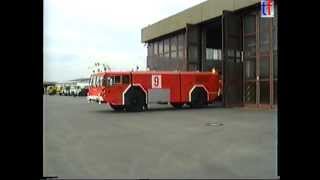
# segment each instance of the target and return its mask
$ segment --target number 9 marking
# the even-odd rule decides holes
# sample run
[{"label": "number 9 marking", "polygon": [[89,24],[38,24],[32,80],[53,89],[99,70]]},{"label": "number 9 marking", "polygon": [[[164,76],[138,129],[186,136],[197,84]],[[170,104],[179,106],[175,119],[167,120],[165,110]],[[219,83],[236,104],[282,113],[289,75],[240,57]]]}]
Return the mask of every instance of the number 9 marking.
[{"label": "number 9 marking", "polygon": [[159,83],[159,79],[158,76],[155,76],[154,79],[154,86],[157,87],[158,87]]},{"label": "number 9 marking", "polygon": [[152,75],[152,88],[161,88],[161,75]]}]

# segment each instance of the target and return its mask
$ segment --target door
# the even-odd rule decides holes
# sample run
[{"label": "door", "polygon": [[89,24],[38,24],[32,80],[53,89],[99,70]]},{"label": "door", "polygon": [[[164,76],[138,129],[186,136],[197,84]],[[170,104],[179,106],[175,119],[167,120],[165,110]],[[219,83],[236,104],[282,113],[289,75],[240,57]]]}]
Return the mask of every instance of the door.
[{"label": "door", "polygon": [[243,25],[243,39],[244,61],[244,69],[245,73],[244,74],[245,78],[244,89],[244,103],[247,105],[251,105],[249,104],[255,105],[259,99],[257,91],[260,88],[256,88],[258,87],[258,80],[257,74],[258,76],[257,67],[258,63],[257,62],[257,51],[258,47],[256,41],[257,43],[257,33],[256,35],[257,27],[257,21],[256,12],[244,16]]},{"label": "door", "polygon": [[277,51],[272,51],[275,40],[273,40],[272,26],[272,19],[268,18],[260,18],[260,12],[254,11],[244,16],[244,20],[243,27],[244,31],[243,35],[244,41],[243,39],[245,71],[244,75],[245,79],[245,88],[244,101],[246,105],[263,106],[271,106],[274,102],[274,88],[276,88],[276,84],[274,81],[276,70],[277,57],[275,55]]},{"label": "door", "polygon": [[200,48],[201,44],[200,37],[200,29],[197,25],[187,24],[186,27],[186,40],[187,56],[187,71],[195,71],[200,70],[201,64],[200,57],[201,59],[200,52]]},{"label": "door", "polygon": [[242,97],[243,99],[243,67],[241,45],[241,18],[233,13],[229,11],[224,11],[222,18],[222,45],[223,61],[222,65],[223,77],[223,102],[226,107],[237,106],[242,106],[243,104]]},{"label": "door", "polygon": [[257,91],[258,89],[257,94],[259,98],[257,100],[257,104],[262,105],[269,105],[273,99],[271,94],[273,91],[272,86],[273,88],[273,78],[271,66],[272,46],[271,31],[272,33],[272,19],[270,18],[258,18],[258,25],[259,33],[258,40],[259,44],[257,60],[257,85]]}]

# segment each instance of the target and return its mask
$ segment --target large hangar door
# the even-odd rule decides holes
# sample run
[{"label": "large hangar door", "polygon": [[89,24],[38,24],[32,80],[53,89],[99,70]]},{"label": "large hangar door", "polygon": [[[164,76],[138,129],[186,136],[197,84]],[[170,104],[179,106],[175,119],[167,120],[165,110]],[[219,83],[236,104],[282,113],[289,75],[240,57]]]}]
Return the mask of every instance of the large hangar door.
[{"label": "large hangar door", "polygon": [[187,60],[187,70],[190,71],[200,70],[201,65],[200,62],[200,48],[201,44],[200,37],[200,30],[198,26],[197,25],[187,24],[186,27],[186,36]]},{"label": "large hangar door", "polygon": [[223,64],[222,62],[223,80],[223,99],[225,107],[239,106],[243,106],[243,67],[241,45],[241,18],[233,13],[229,11],[223,11],[222,22],[222,35],[223,37],[222,42]]}]

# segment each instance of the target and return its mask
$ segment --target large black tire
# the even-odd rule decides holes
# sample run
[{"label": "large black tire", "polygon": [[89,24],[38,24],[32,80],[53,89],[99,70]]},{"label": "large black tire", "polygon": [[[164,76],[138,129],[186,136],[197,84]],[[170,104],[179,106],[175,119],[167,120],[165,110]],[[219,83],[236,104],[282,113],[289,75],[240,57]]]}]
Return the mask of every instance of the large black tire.
[{"label": "large black tire", "polygon": [[193,108],[199,108],[204,107],[208,105],[207,98],[207,94],[205,90],[201,87],[196,87],[198,88],[195,88],[191,94],[191,101],[190,106]]},{"label": "large black tire", "polygon": [[125,109],[130,112],[136,112],[143,111],[146,106],[146,96],[144,92],[142,91],[140,87],[132,87],[126,92],[125,97]]},{"label": "large black tire", "polygon": [[115,111],[123,111],[125,107],[124,105],[115,105],[109,104],[111,108]]},{"label": "large black tire", "polygon": [[185,105],[182,103],[171,103],[171,105],[175,108],[179,109],[183,107],[181,106]]}]

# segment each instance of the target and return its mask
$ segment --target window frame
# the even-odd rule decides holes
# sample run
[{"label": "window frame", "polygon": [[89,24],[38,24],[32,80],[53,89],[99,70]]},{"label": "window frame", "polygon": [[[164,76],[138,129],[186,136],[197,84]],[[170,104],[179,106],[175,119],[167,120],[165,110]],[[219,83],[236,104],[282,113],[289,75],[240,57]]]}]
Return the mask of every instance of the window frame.
[{"label": "window frame", "polygon": [[211,48],[206,48],[206,61],[213,61],[214,60],[213,55],[213,49]]},{"label": "window frame", "polygon": [[157,41],[153,43],[153,48],[154,46],[153,51],[154,51],[153,54],[155,56],[159,56],[159,49],[158,51],[159,47],[159,43]]},{"label": "window frame", "polygon": [[185,39],[185,35],[186,34],[182,33],[178,35],[177,38],[177,58],[181,58],[181,59],[185,57],[185,45],[186,47],[185,43],[186,45]]},{"label": "window frame", "polygon": [[163,40],[163,56],[167,58],[170,58],[170,38],[167,38]]},{"label": "window frame", "polygon": [[[169,57],[172,58],[177,58],[178,56],[178,41],[177,43],[178,36],[174,36],[170,38],[170,47],[169,45],[170,52]],[[175,53],[175,57],[172,57],[172,53],[174,52]],[[172,47],[175,47],[175,49],[174,51]]]},{"label": "window frame", "polygon": [[148,44],[148,56],[154,56],[154,52],[153,43],[151,42],[149,43]]},{"label": "window frame", "polygon": [[[164,55],[164,42],[165,41],[162,40],[158,41],[158,55],[159,57],[163,57]],[[161,46],[161,51],[160,49]]]}]

